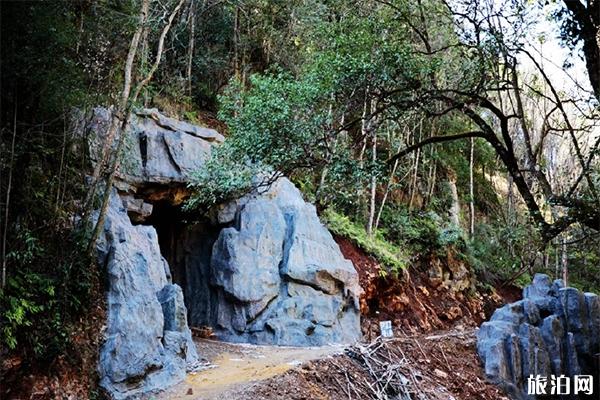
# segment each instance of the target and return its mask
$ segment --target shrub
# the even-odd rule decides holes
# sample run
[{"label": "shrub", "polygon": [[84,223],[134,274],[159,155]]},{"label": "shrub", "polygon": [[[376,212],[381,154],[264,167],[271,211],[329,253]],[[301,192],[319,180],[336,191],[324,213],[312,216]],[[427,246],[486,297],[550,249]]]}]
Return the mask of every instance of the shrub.
[{"label": "shrub", "polygon": [[21,228],[16,235],[18,244],[7,256],[10,272],[5,287],[0,290],[0,347],[11,351],[16,350],[26,353],[31,352],[30,357],[42,360],[51,360],[68,349],[71,326],[78,321],[94,300],[92,294],[93,282],[96,282],[96,270],[85,254],[85,240],[75,234],[62,236],[66,238],[59,242],[50,242],[43,234],[50,234],[54,238],[59,234],[40,231],[37,236],[29,230]]},{"label": "shrub", "polygon": [[392,273],[397,274],[403,269],[407,267],[408,259],[401,248],[386,240],[381,234],[377,233],[371,237],[368,236],[364,228],[360,225],[355,223],[345,216],[338,213],[331,209],[328,209],[321,215],[328,228],[337,235],[345,237],[351,240],[366,252],[374,257],[384,265]]}]

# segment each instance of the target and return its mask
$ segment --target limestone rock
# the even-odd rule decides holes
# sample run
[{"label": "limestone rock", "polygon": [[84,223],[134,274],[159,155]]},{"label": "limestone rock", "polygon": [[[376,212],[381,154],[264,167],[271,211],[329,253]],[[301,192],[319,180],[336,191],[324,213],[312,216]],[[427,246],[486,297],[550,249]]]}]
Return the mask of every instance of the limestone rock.
[{"label": "limestone rock", "polygon": [[107,298],[108,318],[105,340],[101,347],[99,365],[100,385],[115,399],[133,398],[138,395],[167,387],[183,379],[187,370],[195,367],[198,358],[185,317],[186,313],[180,287],[170,284],[169,266],[161,255],[155,228],[148,226],[133,226],[115,190],[111,197],[110,206],[107,213],[104,234],[98,244],[99,265],[106,265],[109,281]]},{"label": "limestone rock", "polygon": [[236,299],[239,303],[244,304],[243,311],[243,316],[238,315],[239,320],[246,319],[243,323],[237,325],[238,330],[245,328],[246,322],[254,319],[279,292],[280,279],[279,272],[279,264],[281,260],[283,251],[283,241],[285,234],[285,223],[280,211],[265,200],[260,199],[246,205],[239,217],[239,228],[224,228],[214,246],[211,263],[212,283],[222,288],[227,295]]},{"label": "limestone rock", "polygon": [[217,306],[217,334],[226,340],[301,346],[354,341],[360,337],[359,309],[358,300],[361,292],[357,274],[351,262],[344,258],[332,236],[320,222],[314,207],[303,200],[300,192],[289,180],[282,178],[265,193],[249,195],[236,203],[235,226],[222,230],[213,248],[211,266],[214,284],[223,291]]},{"label": "limestone rock", "polygon": [[138,112],[137,115],[150,118],[156,122],[156,124],[166,129],[173,131],[180,131],[197,137],[207,141],[220,143],[224,141],[224,137],[216,131],[212,129],[202,127],[162,115],[156,108],[151,109],[145,109]]},{"label": "limestone rock", "polygon": [[520,399],[529,399],[527,392],[527,379],[530,375],[557,376],[562,374],[572,377],[581,373],[594,374],[593,356],[600,351],[599,344],[600,327],[598,318],[600,314],[600,301],[596,295],[589,293],[584,294],[574,288],[564,288],[561,281],[552,282],[548,276],[541,274],[536,274],[531,285],[527,286],[523,291],[524,299],[497,309],[488,322],[483,323],[477,334],[477,347],[478,353],[484,364],[486,376],[493,382],[504,388],[511,398]]},{"label": "limestone rock", "polygon": [[141,222],[151,215],[153,210],[153,205],[149,203],[145,203],[143,199],[137,199],[132,195],[126,194],[121,196],[121,198],[124,207],[125,207],[130,218],[134,222]]},{"label": "limestone rock", "polygon": [[[125,141],[125,151],[127,156],[123,161],[117,175],[118,180],[125,182],[131,187],[155,184],[169,185],[175,183],[187,183],[192,173],[200,168],[210,156],[212,146],[223,141],[224,137],[212,129],[204,128],[163,116],[155,109],[144,109],[132,116]],[[111,111],[101,107],[96,107],[93,111],[86,128],[88,136],[90,157],[95,163],[100,157],[101,149],[110,125]]]},{"label": "limestone rock", "polygon": [[[156,390],[161,390],[183,379],[187,370],[197,366],[198,358],[188,325],[211,327],[219,338],[230,341],[285,345],[307,346],[354,342],[360,338],[359,286],[358,275],[351,262],[345,259],[331,235],[319,220],[315,207],[305,202],[300,191],[287,179],[280,179],[265,193],[253,193],[209,211],[213,217],[192,226],[174,218],[181,211],[176,209],[189,194],[187,185],[193,172],[201,169],[210,156],[212,147],[225,139],[216,131],[166,117],[154,109],[146,109],[132,116],[125,138],[125,157],[117,174],[104,232],[98,243],[98,264],[106,266],[109,278],[107,298],[108,316],[106,336],[101,348],[99,364],[100,384],[113,399],[136,398]],[[110,109],[96,108],[83,126],[88,139],[90,160],[97,162],[112,118]],[[156,225],[133,225],[142,222]]]}]

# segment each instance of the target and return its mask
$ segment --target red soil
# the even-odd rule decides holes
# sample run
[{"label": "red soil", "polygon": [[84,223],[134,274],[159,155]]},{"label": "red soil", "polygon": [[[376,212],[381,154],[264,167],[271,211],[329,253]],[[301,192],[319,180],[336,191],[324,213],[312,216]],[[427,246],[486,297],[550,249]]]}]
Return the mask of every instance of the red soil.
[{"label": "red soil", "polygon": [[344,256],[352,261],[359,275],[360,283],[364,291],[361,301],[361,312],[363,316],[363,332],[367,340],[376,337],[379,332],[378,321],[391,320],[395,330],[404,333],[428,332],[434,330],[446,330],[456,326],[474,327],[481,324],[495,308],[518,295],[512,287],[500,289],[497,294],[481,294],[474,290],[452,291],[440,286],[434,286],[428,276],[427,270],[430,264],[435,261],[447,267],[458,262],[452,254],[448,254],[445,259],[425,258],[411,267],[400,276],[383,275],[381,266],[374,258],[366,254],[350,240],[342,237],[334,237]]}]

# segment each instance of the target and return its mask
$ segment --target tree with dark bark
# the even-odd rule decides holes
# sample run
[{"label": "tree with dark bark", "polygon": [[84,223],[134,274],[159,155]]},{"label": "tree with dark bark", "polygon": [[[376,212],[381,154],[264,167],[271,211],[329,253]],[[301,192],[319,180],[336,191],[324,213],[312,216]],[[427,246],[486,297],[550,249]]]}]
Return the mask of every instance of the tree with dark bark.
[{"label": "tree with dark bark", "polygon": [[600,0],[589,0],[585,1],[575,0],[561,0],[564,6],[559,8],[554,14],[561,22],[561,37],[564,43],[572,49],[581,43],[589,79],[596,99],[600,101]]}]

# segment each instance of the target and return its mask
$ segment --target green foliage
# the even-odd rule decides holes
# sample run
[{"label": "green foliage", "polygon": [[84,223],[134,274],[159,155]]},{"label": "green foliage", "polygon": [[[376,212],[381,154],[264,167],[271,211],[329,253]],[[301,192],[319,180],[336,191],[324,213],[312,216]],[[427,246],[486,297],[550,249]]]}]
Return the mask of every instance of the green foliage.
[{"label": "green foliage", "polygon": [[370,238],[362,226],[353,222],[347,217],[336,212],[332,209],[327,209],[321,216],[328,228],[337,235],[345,237],[351,240],[366,252],[374,257],[384,265],[392,273],[397,274],[403,269],[407,267],[408,260],[406,255],[401,248],[386,240],[381,234],[377,233]]},{"label": "green foliage", "polygon": [[[0,290],[0,346],[12,350],[19,349],[37,359],[49,360],[61,353],[69,346],[69,332],[70,326],[88,306],[93,301],[91,297],[92,283],[95,279],[95,271],[90,268],[91,263],[84,255],[84,239],[69,234],[59,243],[51,243],[47,239],[36,236],[29,230],[22,230],[17,233],[18,243],[8,255],[8,264],[11,272],[5,288]],[[53,271],[42,268],[49,263],[53,265]]]},{"label": "green foliage", "polygon": [[[509,226],[501,223],[493,224],[480,223],[476,225],[475,240],[470,243],[469,248],[472,264],[481,277],[501,281],[505,281],[511,278],[522,266],[522,257],[527,254],[529,250],[536,248],[535,241],[536,235],[529,224],[516,224]],[[525,276],[521,283],[530,283]]]},{"label": "green foliage", "polygon": [[[600,293],[600,237],[596,234],[592,234],[584,229],[575,228],[570,231],[567,240],[567,260],[569,285],[585,291]],[[549,244],[546,250],[549,263],[547,270],[540,269],[540,271],[552,275],[562,275],[562,262],[563,256],[561,239]]]},{"label": "green foliage", "polygon": [[319,84],[310,77],[303,79],[296,79],[288,73],[275,71],[266,75],[251,75],[250,80],[250,88],[245,89],[240,86],[239,82],[233,81],[224,96],[220,98],[222,106],[219,115],[228,124],[230,135],[226,144],[233,152],[253,163],[261,163],[287,174],[299,168],[309,168],[323,158],[324,145],[321,134],[326,123],[326,113],[318,106],[323,99],[323,92]]},{"label": "green foliage", "polygon": [[[17,337],[21,338],[23,331],[31,329],[32,325],[37,322],[35,318],[56,300],[48,302],[48,298],[53,298],[55,294],[55,289],[50,280],[41,275],[33,273],[28,273],[24,274],[18,274],[9,278],[5,289],[0,291],[0,307],[4,312],[2,318],[2,329],[1,342],[5,344],[11,351],[17,347],[18,341]],[[36,354],[42,353],[44,344],[39,341],[38,338],[29,338],[33,343],[33,348]]]},{"label": "green foliage", "polygon": [[412,254],[436,254],[442,256],[452,247],[460,253],[465,251],[466,245],[463,232],[453,227],[445,227],[445,223],[442,218],[433,211],[423,212],[419,211],[410,213],[405,207],[397,205],[391,205],[385,209],[382,215],[383,233],[387,240],[397,244],[410,250]]},{"label": "green foliage", "polygon": [[196,211],[205,212],[212,206],[240,197],[249,192],[255,187],[256,177],[267,172],[258,165],[251,162],[246,158],[239,158],[229,145],[223,145],[212,152],[211,157],[202,167],[191,175],[188,187],[193,190],[191,197],[186,201],[184,208],[188,211]]}]

